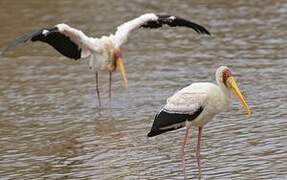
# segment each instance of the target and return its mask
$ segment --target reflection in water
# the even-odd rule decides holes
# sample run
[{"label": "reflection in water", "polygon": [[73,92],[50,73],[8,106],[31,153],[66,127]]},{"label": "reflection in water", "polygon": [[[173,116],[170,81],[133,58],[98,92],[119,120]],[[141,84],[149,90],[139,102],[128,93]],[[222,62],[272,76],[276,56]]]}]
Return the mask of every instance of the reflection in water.
[{"label": "reflection in water", "polygon": [[[8,179],[55,178],[74,179],[82,178],[103,179],[179,179],[183,177],[178,151],[183,134],[182,130],[167,134],[159,138],[147,139],[146,134],[150,127],[155,114],[161,107],[165,99],[178,89],[197,81],[215,81],[211,78],[218,65],[227,65],[235,72],[241,87],[248,98],[255,114],[248,120],[239,109],[239,105],[234,101],[233,110],[217,116],[205,129],[202,148],[203,160],[203,178],[210,179],[282,179],[286,176],[286,108],[286,40],[286,29],[287,4],[284,0],[273,1],[228,1],[222,0],[210,1],[204,0],[195,2],[161,1],[150,2],[137,0],[132,3],[128,1],[86,1],[82,2],[60,1],[45,2],[32,0],[17,2],[4,0],[0,2],[0,18],[2,25],[0,31],[0,48],[21,34],[42,27],[49,26],[63,22],[70,24],[86,32],[92,32],[91,36],[99,36],[113,32],[117,26],[123,22],[146,12],[167,12],[199,22],[212,31],[213,37],[196,37],[185,29],[140,31],[130,36],[130,42],[124,46],[128,77],[130,83],[129,92],[124,92],[119,78],[114,80],[112,112],[108,109],[98,112],[93,72],[87,70],[86,62],[74,62],[63,58],[45,45],[38,43],[19,48],[0,59],[0,176]],[[190,178],[196,177],[196,160],[193,156],[195,143],[192,139],[186,150],[187,173]],[[102,90],[107,100],[107,84],[102,83]],[[197,136],[194,129],[191,137]]]}]

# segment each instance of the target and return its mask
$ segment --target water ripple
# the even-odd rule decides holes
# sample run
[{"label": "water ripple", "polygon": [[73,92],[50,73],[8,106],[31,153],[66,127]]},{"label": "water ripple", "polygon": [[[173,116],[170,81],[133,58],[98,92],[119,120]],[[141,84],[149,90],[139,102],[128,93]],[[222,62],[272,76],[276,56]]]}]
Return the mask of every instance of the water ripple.
[{"label": "water ripple", "polygon": [[[95,88],[95,78],[93,72],[89,70],[85,61],[75,62],[62,57],[45,45],[38,43],[20,47],[1,58],[0,65],[0,175],[1,179],[135,179],[183,179],[183,174],[179,154],[179,150],[183,136],[183,129],[150,139],[146,137],[155,115],[162,107],[166,99],[177,90],[193,82],[200,81],[214,81],[215,69],[220,65],[227,65],[232,69],[253,110],[253,115],[248,119],[237,102],[233,101],[230,111],[218,115],[204,128],[202,152],[203,160],[203,179],[279,179],[286,179],[287,156],[286,113],[287,74],[286,53],[287,47],[286,18],[287,4],[284,0],[273,1],[228,1],[222,0],[210,1],[206,0],[200,1],[159,1],[149,2],[141,0],[131,1],[81,1],[72,3],[66,0],[45,2],[32,0],[28,0],[23,3],[4,0],[0,18],[2,25],[0,36],[1,47],[20,34],[43,26],[65,22],[81,29],[89,35],[98,36],[113,32],[117,25],[142,13],[149,12],[167,12],[191,19],[207,27],[212,33],[212,37],[199,37],[189,29],[141,30],[131,35],[130,42],[123,47],[129,81],[129,90],[125,92],[117,72],[114,76],[112,110],[108,108],[108,74],[101,74],[101,89],[104,107],[99,111]],[[189,143],[186,148],[187,174],[189,178],[197,178],[195,151],[197,129],[192,129]]]}]

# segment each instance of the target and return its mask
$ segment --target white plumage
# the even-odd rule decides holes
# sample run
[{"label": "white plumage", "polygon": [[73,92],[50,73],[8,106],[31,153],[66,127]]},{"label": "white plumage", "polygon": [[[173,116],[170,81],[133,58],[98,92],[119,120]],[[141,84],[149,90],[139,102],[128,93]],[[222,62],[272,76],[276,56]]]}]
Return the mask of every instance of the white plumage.
[{"label": "white plumage", "polygon": [[117,27],[117,31],[116,31],[115,35],[110,35],[110,36],[112,40],[115,45],[115,47],[119,48],[122,44],[126,42],[130,33],[134,30],[139,28],[144,24],[149,21],[157,21],[159,17],[155,14],[154,13],[150,13],[148,14],[144,14],[133,20],[125,23]]}]

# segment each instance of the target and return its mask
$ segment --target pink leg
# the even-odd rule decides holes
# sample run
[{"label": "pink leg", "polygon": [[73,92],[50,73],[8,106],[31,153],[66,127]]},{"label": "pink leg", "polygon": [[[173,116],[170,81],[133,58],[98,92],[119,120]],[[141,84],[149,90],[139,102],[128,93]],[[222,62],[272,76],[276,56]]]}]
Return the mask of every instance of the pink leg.
[{"label": "pink leg", "polygon": [[110,70],[109,75],[109,103],[111,108],[111,95],[112,89],[111,85],[112,81],[112,73]]},{"label": "pink leg", "polygon": [[101,101],[99,89],[99,80],[98,73],[99,72],[95,71],[96,81],[96,91],[98,99],[99,105],[100,109],[101,107]]},{"label": "pink leg", "polygon": [[182,161],[182,165],[184,173],[185,180],[186,179],[187,179],[186,175],[185,160],[185,153],[184,149],[186,144],[187,144],[188,134],[189,134],[189,130],[191,127],[191,125],[187,126],[186,127],[185,134],[181,148],[180,153],[180,157]]},{"label": "pink leg", "polygon": [[200,155],[201,143],[202,131],[202,127],[199,127],[198,130],[198,139],[197,146],[196,155],[197,159],[198,171],[198,179],[201,180],[201,164],[200,159],[201,159]]}]

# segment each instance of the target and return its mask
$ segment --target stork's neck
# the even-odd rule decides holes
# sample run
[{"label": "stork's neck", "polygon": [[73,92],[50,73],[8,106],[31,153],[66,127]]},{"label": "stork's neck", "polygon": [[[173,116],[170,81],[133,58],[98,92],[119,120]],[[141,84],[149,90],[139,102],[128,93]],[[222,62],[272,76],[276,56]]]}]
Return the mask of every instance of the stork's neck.
[{"label": "stork's neck", "polygon": [[219,86],[226,96],[230,98],[231,97],[231,93],[229,89],[222,83],[221,83],[217,85],[219,85]]},{"label": "stork's neck", "polygon": [[230,102],[231,96],[231,92],[230,91],[222,81],[222,79],[221,81],[218,77],[216,80],[218,85],[222,91],[224,95],[224,96],[228,102],[229,100]]}]

